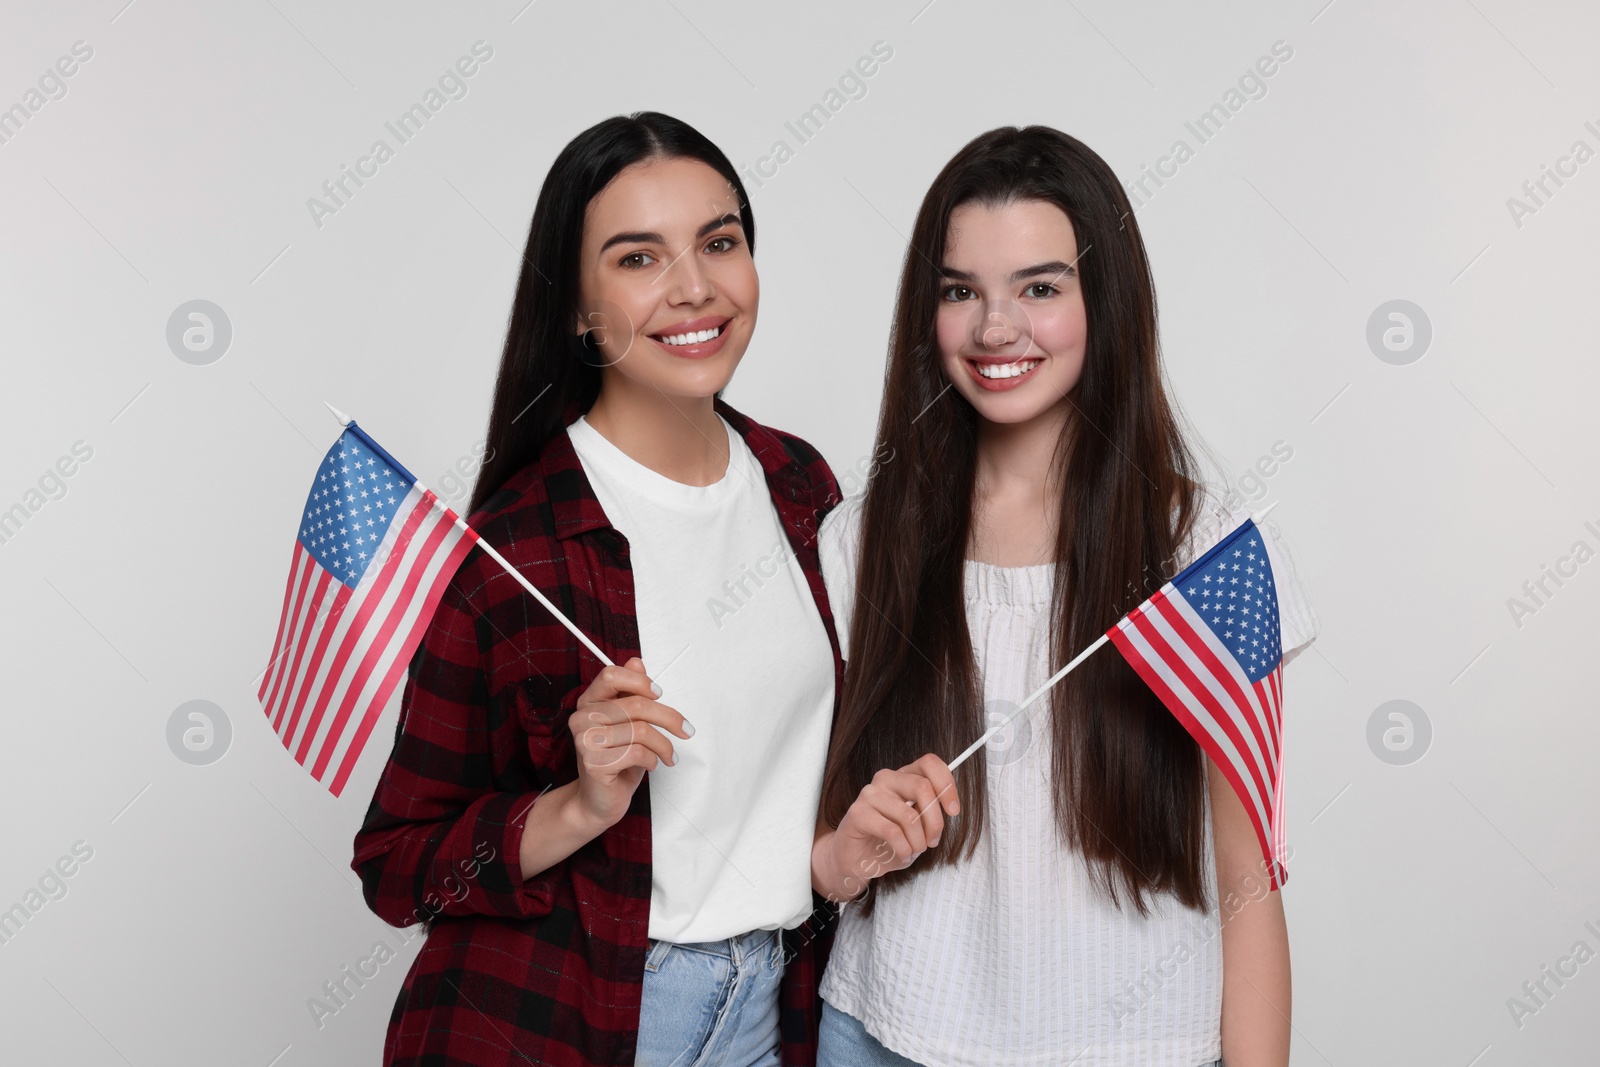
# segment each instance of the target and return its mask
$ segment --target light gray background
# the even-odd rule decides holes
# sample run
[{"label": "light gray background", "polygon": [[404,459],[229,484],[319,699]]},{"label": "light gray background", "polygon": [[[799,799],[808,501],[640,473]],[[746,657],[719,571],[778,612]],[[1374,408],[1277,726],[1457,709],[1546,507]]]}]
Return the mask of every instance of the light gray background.
[{"label": "light gray background", "polygon": [[[1588,4],[1471,0],[1192,4],[811,3],[768,9],[698,0],[625,4],[331,5],[304,1],[6,3],[0,33],[0,108],[15,103],[80,39],[94,54],[0,149],[1,509],[17,504],[79,439],[94,455],[0,549],[5,692],[0,909],[19,902],[78,840],[94,853],[0,950],[0,1058],[13,1063],[310,1065],[376,1062],[389,1009],[416,946],[367,912],[347,860],[395,722],[391,705],[344,796],[336,800],[285,753],[255,704],[308,476],[337,431],[322,401],[347,409],[426,481],[437,482],[480,441],[522,246],[540,181],[559,147],[599,118],[648,107],[695,123],[743,167],[754,163],[880,39],[894,55],[752,198],[759,225],[761,324],[728,398],[745,411],[816,442],[841,474],[870,453],[895,278],[918,201],[937,170],[969,137],[998,124],[1050,123],[1087,141],[1128,181],[1156,160],[1278,40],[1294,57],[1138,213],[1157,274],[1167,366],[1186,416],[1235,482],[1280,441],[1294,454],[1263,481],[1322,620],[1322,638],[1287,676],[1295,1065],[1589,1063],[1600,1019],[1600,962],[1588,962],[1519,1027],[1506,1002],[1581,941],[1600,951],[1595,764],[1600,562],[1589,561],[1518,625],[1507,602],[1580,540],[1597,550],[1594,297],[1600,161],[1589,161],[1518,225],[1506,201],[1581,140],[1600,150],[1596,11]],[[358,157],[478,39],[495,51],[455,99],[319,229],[305,202]],[[169,315],[194,298],[216,302],[233,325],[231,348],[210,366],[180,362],[165,341]],[[223,759],[190,766],[168,749],[168,718],[196,698],[222,707],[234,734]],[[1392,366],[1368,348],[1368,316],[1396,298],[1423,308],[1434,336],[1421,360]],[[1368,747],[1368,719],[1396,698],[1422,707],[1433,729],[1425,757],[1397,767]],[[306,1002],[380,940],[399,955],[319,1029]]]}]

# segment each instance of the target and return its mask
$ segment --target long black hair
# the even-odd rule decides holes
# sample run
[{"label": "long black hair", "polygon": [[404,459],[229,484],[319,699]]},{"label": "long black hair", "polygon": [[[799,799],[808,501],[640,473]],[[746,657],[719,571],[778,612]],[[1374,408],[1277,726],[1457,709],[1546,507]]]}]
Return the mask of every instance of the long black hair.
[{"label": "long black hair", "polygon": [[578,311],[580,254],[588,205],[625,167],[649,159],[689,158],[705,163],[725,178],[737,195],[745,240],[752,255],[755,247],[755,223],[745,190],[733,165],[716,145],[687,123],[662,113],[646,111],[606,119],[574,137],[552,163],[539,194],[530,227],[493,398],[482,463],[467,512],[479,510],[491,494],[536,457],[547,442],[593,405],[601,386],[601,371],[573,330]]},{"label": "long black hair", "polygon": [[[1033,200],[1054,204],[1069,218],[1078,242],[1088,338],[1081,377],[1067,396],[1072,409],[1054,459],[1064,472],[1053,555],[1052,663],[1065,663],[1156,589],[1195,515],[1197,468],[1162,380],[1153,276],[1131,207],[1111,168],[1084,143],[1048,126],[994,128],[965,145],[935,178],[917,216],[901,273],[876,448],[909,459],[876,469],[865,496],[856,598],[873,606],[854,613],[845,683],[822,793],[822,814],[834,827],[878,768],[906,765],[927,752],[954,754],[989,726],[961,597],[978,448],[978,412],[945,378],[935,332],[940,276],[953,211],[964,205]],[[1109,897],[1145,913],[1152,894],[1169,893],[1191,908],[1205,903],[1204,841],[1207,782],[1201,749],[1120,656],[1102,653],[1089,659],[1050,693],[1055,822],[1064,840],[1081,851]],[[983,753],[956,771],[963,812],[940,849],[871,883],[864,910],[880,886],[890,891],[936,863],[953,864],[974,853],[989,817]]]}]

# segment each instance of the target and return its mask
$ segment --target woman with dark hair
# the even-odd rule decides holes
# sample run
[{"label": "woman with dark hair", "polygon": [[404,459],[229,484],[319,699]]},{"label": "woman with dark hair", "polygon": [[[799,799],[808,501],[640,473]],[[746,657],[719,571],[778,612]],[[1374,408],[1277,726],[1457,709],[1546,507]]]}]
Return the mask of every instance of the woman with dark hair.
[{"label": "woman with dark hair", "polygon": [[468,522],[618,663],[603,665],[480,551],[467,557],[442,598],[409,673],[395,745],[355,844],[354,862],[372,910],[397,927],[424,920],[429,933],[393,1008],[385,1064],[714,1064],[741,1067],[814,1063],[820,975],[833,912],[812,890],[808,858],[842,662],[815,550],[815,526],[839,495],[829,468],[809,444],[744,417],[719,397],[749,345],[758,309],[754,221],[736,170],[711,142],[680,120],[649,112],[606,120],[580,134],[555,159],[537,200],[494,396],[483,465]]},{"label": "woman with dark hair", "polygon": [[[877,469],[865,494],[832,511],[821,529],[822,564],[849,661],[813,853],[814,887],[845,906],[824,975],[821,1065],[1110,1065],[1287,1064],[1290,960],[1281,901],[1265,885],[1256,838],[1242,806],[1218,769],[1120,655],[1093,655],[954,775],[935,753],[957,753],[1244,517],[1202,485],[1162,381],[1153,280],[1135,218],[1115,174],[1091,149],[1057,130],[1033,126],[992,130],[969,143],[941,171],[921,204],[901,277],[876,447],[896,460]],[[1298,652],[1315,634],[1315,620],[1292,572],[1278,575],[1284,653]]]}]

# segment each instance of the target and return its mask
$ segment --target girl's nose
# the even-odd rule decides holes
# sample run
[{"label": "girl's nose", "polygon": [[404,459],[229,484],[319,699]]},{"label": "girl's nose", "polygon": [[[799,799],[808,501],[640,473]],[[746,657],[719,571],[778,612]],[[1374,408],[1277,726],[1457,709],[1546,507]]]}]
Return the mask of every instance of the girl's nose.
[{"label": "girl's nose", "polygon": [[1020,333],[1016,316],[1019,311],[1014,305],[990,305],[983,313],[979,325],[979,342],[986,347],[1002,347],[1011,343],[1017,339]]}]

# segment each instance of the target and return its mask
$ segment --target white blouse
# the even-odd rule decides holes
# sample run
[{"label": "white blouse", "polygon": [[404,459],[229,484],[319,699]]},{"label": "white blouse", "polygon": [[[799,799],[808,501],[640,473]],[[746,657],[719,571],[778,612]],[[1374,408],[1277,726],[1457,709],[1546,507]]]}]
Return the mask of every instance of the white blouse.
[{"label": "white blouse", "polygon": [[[1098,889],[1081,854],[1060,842],[1054,821],[1051,779],[1052,729],[1043,698],[985,746],[990,804],[987,828],[972,859],[955,866],[932,866],[897,890],[879,894],[871,918],[846,905],[820,991],[828,1004],[857,1018],[885,1047],[930,1067],[1006,1064],[1010,1067],[1124,1067],[1132,1064],[1192,1067],[1219,1059],[1222,961],[1209,811],[1202,867],[1212,908],[1204,913],[1186,908],[1169,895],[1153,898],[1149,915],[1119,909]],[[964,600],[989,722],[999,721],[1059,667],[1048,660],[1052,564],[1006,568],[969,560],[964,571]],[[847,648],[860,534],[861,498],[856,496],[829,513],[820,532],[821,562],[842,645]],[[1279,590],[1285,659],[1314,637],[1317,623],[1280,541],[1272,555]],[[1185,565],[1249,513],[1217,507],[1212,494],[1180,561]]]}]

